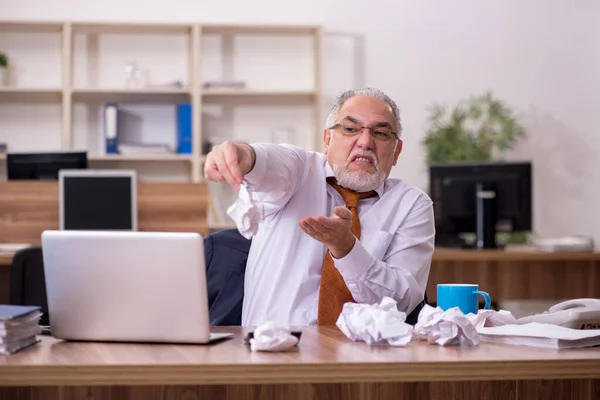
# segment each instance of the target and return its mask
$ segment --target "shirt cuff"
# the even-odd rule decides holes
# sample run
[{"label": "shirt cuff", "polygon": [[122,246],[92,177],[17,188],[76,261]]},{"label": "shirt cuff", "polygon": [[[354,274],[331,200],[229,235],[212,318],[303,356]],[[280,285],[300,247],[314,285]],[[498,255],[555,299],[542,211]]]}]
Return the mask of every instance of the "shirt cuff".
[{"label": "shirt cuff", "polygon": [[267,171],[267,160],[268,154],[262,146],[255,144],[249,145],[254,149],[255,153],[255,162],[253,167],[250,172],[246,174],[244,178],[244,182],[249,185],[254,185],[260,183],[264,177]]},{"label": "shirt cuff", "polygon": [[345,281],[354,281],[364,274],[371,265],[373,261],[373,257],[365,248],[359,240],[357,239],[351,251],[344,257],[337,259],[332,256],[335,266],[343,277]]}]

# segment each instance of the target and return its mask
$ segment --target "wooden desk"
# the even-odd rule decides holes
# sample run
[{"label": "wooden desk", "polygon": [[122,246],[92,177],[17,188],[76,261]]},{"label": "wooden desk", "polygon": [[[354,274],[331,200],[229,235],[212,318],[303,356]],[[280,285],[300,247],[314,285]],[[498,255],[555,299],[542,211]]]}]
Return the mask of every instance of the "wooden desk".
[{"label": "wooden desk", "polygon": [[242,342],[242,328],[220,328],[237,334],[233,339],[205,346],[84,343],[70,343],[43,336],[42,343],[14,355],[0,358],[0,399],[116,399],[273,399],[460,399],[591,399],[600,394],[600,348],[564,351],[483,343],[474,348],[442,347],[415,341],[405,348],[375,347],[350,341],[336,327],[305,327],[298,349],[282,353],[254,353]]},{"label": "wooden desk", "polygon": [[10,266],[12,262],[13,254],[11,253],[0,253],[0,267],[8,267]]},{"label": "wooden desk", "polygon": [[481,289],[489,293],[493,301],[512,300],[556,300],[587,297],[600,298],[600,253],[546,253],[529,250],[524,251],[485,250],[481,251],[449,249],[436,249],[432,262],[427,290],[428,300],[437,301],[436,288],[438,283],[478,283]]}]

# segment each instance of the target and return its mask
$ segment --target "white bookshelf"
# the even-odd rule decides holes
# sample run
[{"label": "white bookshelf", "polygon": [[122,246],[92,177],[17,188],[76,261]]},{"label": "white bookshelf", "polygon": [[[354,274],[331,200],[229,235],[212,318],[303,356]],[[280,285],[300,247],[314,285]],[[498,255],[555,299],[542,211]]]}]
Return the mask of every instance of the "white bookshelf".
[{"label": "white bookshelf", "polygon": [[[164,162],[181,162],[183,161],[190,162],[194,160],[194,156],[190,155],[180,154],[169,154],[165,155],[157,154],[129,154],[125,155],[121,154],[106,154],[108,155],[89,156],[88,159],[92,161],[141,161]],[[204,155],[199,158],[203,161]]]},{"label": "white bookshelf", "polygon": [[[301,145],[317,150],[321,149],[323,108],[321,82],[322,34],[320,26],[202,24],[198,23],[166,24],[156,23],[0,21],[0,51],[7,51],[10,63],[14,51],[16,62],[21,53],[33,60],[36,56],[25,48],[18,48],[12,41],[13,35],[34,35],[36,39],[50,34],[51,50],[45,49],[51,67],[45,81],[31,72],[34,61],[29,61],[27,79],[14,81],[7,86],[0,86],[0,105],[20,105],[35,110],[37,102],[52,109],[46,112],[45,123],[53,128],[38,127],[28,118],[13,114],[11,121],[12,127],[22,127],[23,131],[39,130],[36,134],[45,140],[19,139],[19,134],[3,133],[0,142],[7,142],[9,151],[88,150],[89,160],[104,169],[125,163],[133,168],[150,165],[161,170],[171,165],[178,165],[177,170],[186,172],[188,181],[203,182],[203,144],[207,138],[215,136],[221,139],[256,141],[268,139],[259,123],[273,117],[273,129],[291,124],[281,118],[282,114],[294,122],[301,120],[304,126],[294,133],[304,141]],[[150,123],[157,131],[171,123],[175,132],[175,120],[167,123],[160,120],[161,116],[172,112],[164,110],[182,101],[192,104],[192,154],[163,154],[105,155],[91,144],[103,140],[98,111],[107,102],[129,104],[136,107],[148,107],[153,118]],[[164,55],[140,53],[146,68],[156,67],[156,75],[164,81],[168,75],[166,69],[174,64],[183,87],[150,86],[126,89],[124,75],[119,79],[118,68],[123,68],[123,61],[143,46],[136,45],[145,38],[162,51]],[[241,89],[204,88],[205,81],[237,79],[244,64],[255,68],[246,74],[247,88]],[[298,55],[292,45],[299,39],[303,50],[310,46],[309,60],[303,58],[296,62]],[[301,66],[302,70],[286,74],[282,62]],[[282,50],[277,50],[277,40],[292,44]],[[236,53],[239,43],[245,44],[250,49]],[[256,44],[255,38],[268,37],[264,45]],[[215,47],[224,51],[215,57]],[[306,77],[299,79],[300,72],[307,72]],[[302,107],[300,112],[293,111],[292,107]],[[106,60],[112,58],[116,61],[111,65]],[[273,56],[273,67],[267,61]],[[304,116],[310,116],[311,120],[306,123]],[[255,57],[263,57],[263,61],[256,61]],[[275,111],[261,111],[274,107]],[[216,109],[217,117],[210,113]],[[277,61],[279,54],[283,60]]]}]

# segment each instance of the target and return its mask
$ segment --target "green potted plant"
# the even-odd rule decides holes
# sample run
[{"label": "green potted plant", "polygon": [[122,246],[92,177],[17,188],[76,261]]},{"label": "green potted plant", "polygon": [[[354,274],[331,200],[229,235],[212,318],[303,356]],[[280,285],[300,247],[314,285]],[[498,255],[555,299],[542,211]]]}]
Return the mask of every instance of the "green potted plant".
[{"label": "green potted plant", "polygon": [[[462,100],[452,108],[439,104],[435,104],[429,108],[429,126],[422,143],[425,150],[427,164],[470,161],[489,161],[501,159],[504,152],[513,148],[525,135],[524,128],[506,103],[496,98],[489,91],[481,95]],[[498,238],[502,243],[526,243],[528,233],[516,232]],[[470,241],[474,238],[466,238]]]},{"label": "green potted plant", "polygon": [[0,52],[0,85],[4,85],[7,84],[8,76],[8,68],[9,64],[8,59],[6,53]]},{"label": "green potted plant", "polygon": [[466,161],[489,161],[497,158],[504,152],[514,147],[517,142],[525,136],[524,129],[509,107],[503,101],[493,98],[491,91],[484,94],[460,101],[452,110],[438,103],[429,108],[429,119],[430,126],[423,141],[426,152],[427,163]]}]

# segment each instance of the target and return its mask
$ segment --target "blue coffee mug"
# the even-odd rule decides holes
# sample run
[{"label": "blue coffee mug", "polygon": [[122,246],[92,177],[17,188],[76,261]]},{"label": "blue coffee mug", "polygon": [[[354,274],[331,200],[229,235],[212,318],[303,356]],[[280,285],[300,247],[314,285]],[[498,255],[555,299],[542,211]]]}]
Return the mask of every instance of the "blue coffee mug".
[{"label": "blue coffee mug", "polygon": [[437,305],[444,311],[454,307],[459,307],[464,314],[472,313],[477,314],[479,308],[478,303],[478,295],[484,296],[485,304],[484,309],[490,309],[491,300],[488,293],[478,290],[479,286],[476,284],[437,284]]}]

